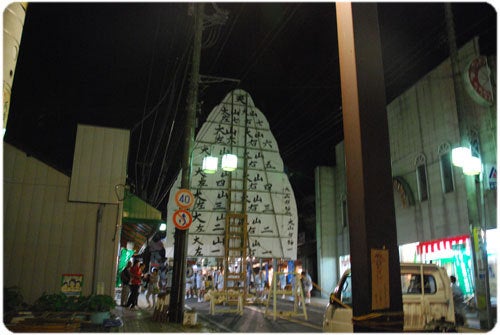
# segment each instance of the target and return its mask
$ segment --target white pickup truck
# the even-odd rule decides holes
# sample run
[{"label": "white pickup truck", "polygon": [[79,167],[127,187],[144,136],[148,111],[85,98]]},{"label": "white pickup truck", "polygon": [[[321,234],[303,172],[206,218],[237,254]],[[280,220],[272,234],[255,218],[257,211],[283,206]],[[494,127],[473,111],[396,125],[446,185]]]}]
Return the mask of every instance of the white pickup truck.
[{"label": "white pickup truck", "polygon": [[[453,298],[449,277],[445,269],[434,264],[401,263],[401,281],[404,321],[403,331],[442,331],[456,331]],[[341,278],[338,285],[330,296],[330,302],[326,309],[323,320],[323,332],[353,332],[353,325],[351,271],[347,270]]]}]

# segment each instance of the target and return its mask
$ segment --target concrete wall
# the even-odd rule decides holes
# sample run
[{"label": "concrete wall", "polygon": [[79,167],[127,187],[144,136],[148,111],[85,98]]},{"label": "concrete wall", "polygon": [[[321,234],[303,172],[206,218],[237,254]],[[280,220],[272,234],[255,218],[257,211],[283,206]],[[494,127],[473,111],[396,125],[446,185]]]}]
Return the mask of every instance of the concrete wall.
[{"label": "concrete wall", "polygon": [[330,192],[332,188],[335,188],[334,181],[334,171],[332,167],[317,167],[315,170],[316,198],[316,222],[322,224],[317,224],[316,237],[318,279],[318,284],[322,289],[321,295],[326,298],[335,286],[331,286],[338,282],[338,258],[337,245],[336,241],[331,239],[331,236],[337,236],[337,225],[335,221],[335,212],[337,209],[335,205],[334,193]]},{"label": "concrete wall", "polygon": [[[335,219],[337,227],[337,234],[338,256],[346,255],[350,254],[350,246],[347,207],[347,194],[346,173],[345,150],[344,143],[342,142],[335,147],[335,160],[337,163],[335,167],[334,180],[334,184],[335,204],[337,209],[335,213]],[[343,204],[345,204],[345,210],[342,209]],[[338,274],[342,276],[342,273]]]},{"label": "concrete wall", "polygon": [[[405,179],[413,191],[416,200],[414,206],[403,207],[400,201],[395,202],[399,244],[435,239],[454,235],[469,234],[468,222],[467,205],[463,174],[460,168],[454,167],[453,175],[455,191],[447,193],[443,193],[440,163],[440,154],[459,145],[460,137],[450,61],[446,60],[403,94],[390,103],[387,108],[390,138],[392,173]],[[467,124],[478,131],[480,139],[483,163],[496,164],[496,138],[492,135],[495,130],[491,120],[497,107],[488,108],[477,103],[466,93],[464,98],[467,109]],[[420,201],[418,195],[416,164],[419,158],[424,158],[428,176],[428,200]],[[496,191],[487,191],[486,207],[489,227],[496,226],[496,206],[493,205],[496,200]],[[478,49],[475,39],[461,49],[459,54],[463,68],[474,57],[478,56]]]}]

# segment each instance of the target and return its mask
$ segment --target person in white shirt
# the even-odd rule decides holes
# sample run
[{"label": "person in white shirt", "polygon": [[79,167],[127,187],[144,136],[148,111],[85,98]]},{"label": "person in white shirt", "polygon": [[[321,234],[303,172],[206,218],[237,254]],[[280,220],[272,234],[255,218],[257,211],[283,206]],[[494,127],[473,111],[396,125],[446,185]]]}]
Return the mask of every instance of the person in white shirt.
[{"label": "person in white shirt", "polygon": [[198,302],[200,302],[204,301],[205,289],[205,277],[200,269],[196,275],[196,294],[198,298]]}]

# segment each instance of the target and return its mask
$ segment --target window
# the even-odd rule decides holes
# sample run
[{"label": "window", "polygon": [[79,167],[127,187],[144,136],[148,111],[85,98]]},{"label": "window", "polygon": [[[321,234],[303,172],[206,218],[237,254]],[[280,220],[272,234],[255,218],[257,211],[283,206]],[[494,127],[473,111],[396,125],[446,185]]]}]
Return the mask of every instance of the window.
[{"label": "window", "polygon": [[[401,277],[401,282],[402,294],[422,294],[421,275],[413,273],[409,273],[403,274],[402,272]],[[425,275],[424,273],[423,277],[424,281],[424,294],[436,294],[436,282],[434,277],[430,275]]]},{"label": "window", "polygon": [[451,161],[451,149],[449,144],[445,143],[439,147],[440,167],[441,171],[442,187],[444,193],[454,192],[453,171],[453,167]]},{"label": "window", "polygon": [[347,214],[348,216],[347,207],[347,203],[346,199],[342,199],[342,203],[341,207],[342,213],[342,223],[344,228],[347,227],[348,221],[348,219]]},{"label": "window", "polygon": [[417,167],[417,177],[418,187],[419,197],[420,201],[424,201],[428,200],[427,176],[426,168],[425,165],[421,165]]},{"label": "window", "polygon": [[415,163],[416,167],[417,183],[418,192],[420,201],[424,201],[428,200],[429,195],[428,192],[428,182],[426,164],[426,159],[424,155],[420,154],[417,158]]}]

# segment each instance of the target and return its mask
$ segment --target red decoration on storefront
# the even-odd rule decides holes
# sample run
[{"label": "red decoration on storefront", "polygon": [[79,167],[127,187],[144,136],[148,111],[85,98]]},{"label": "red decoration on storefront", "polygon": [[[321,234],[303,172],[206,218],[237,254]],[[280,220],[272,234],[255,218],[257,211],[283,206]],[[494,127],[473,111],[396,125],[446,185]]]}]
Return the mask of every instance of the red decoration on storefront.
[{"label": "red decoration on storefront", "polygon": [[434,252],[442,250],[451,250],[453,245],[458,244],[466,244],[466,242],[469,237],[468,235],[460,235],[462,236],[450,237],[451,238],[438,239],[424,242],[420,242],[417,246],[417,254],[422,254]]}]

